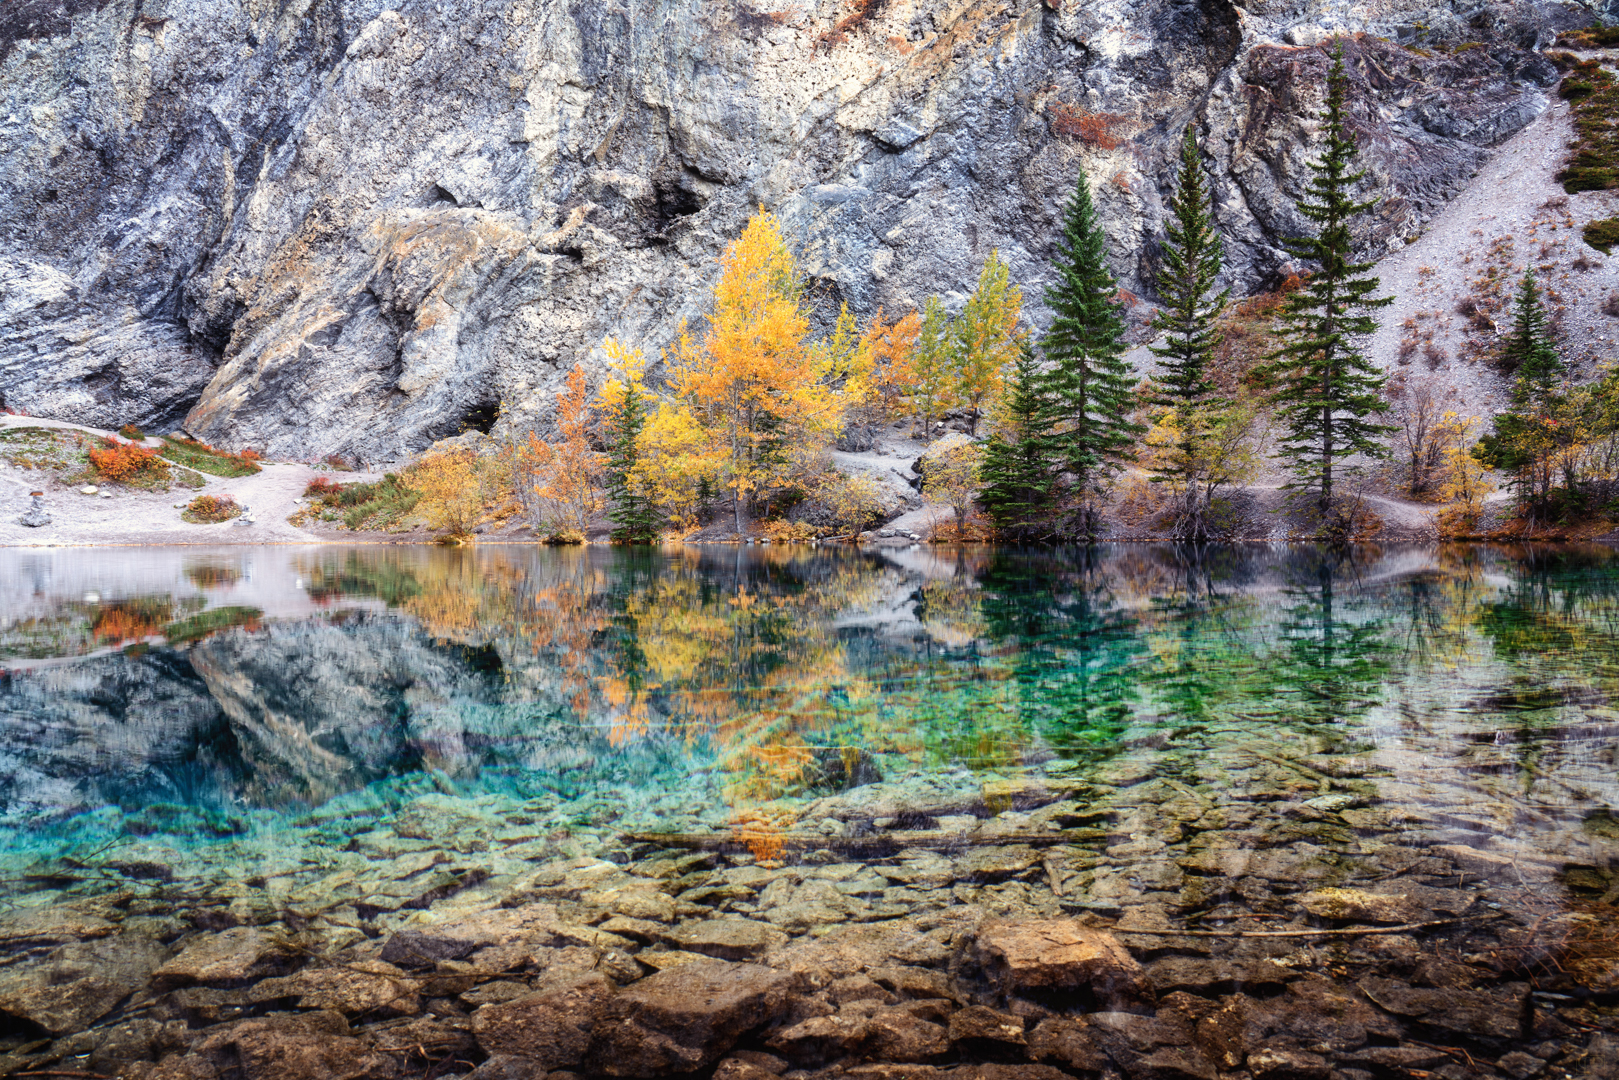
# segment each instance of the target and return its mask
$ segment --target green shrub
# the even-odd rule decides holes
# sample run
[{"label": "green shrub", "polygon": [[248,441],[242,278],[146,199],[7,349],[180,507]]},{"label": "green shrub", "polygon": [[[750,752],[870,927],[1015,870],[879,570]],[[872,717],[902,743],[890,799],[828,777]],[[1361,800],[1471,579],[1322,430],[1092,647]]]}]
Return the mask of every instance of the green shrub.
[{"label": "green shrub", "polygon": [[[388,474],[380,481],[369,483],[338,484],[324,477],[318,477],[307,485],[304,496],[315,501],[315,506],[330,512],[340,512],[344,526],[350,530],[371,529],[379,530],[399,527],[415,507],[421,494],[403,485],[394,474]],[[335,513],[321,515],[329,520]]]},{"label": "green shrub", "polygon": [[1558,178],[1568,193],[1619,188],[1619,129],[1614,125],[1619,119],[1619,80],[1597,60],[1578,60],[1560,86],[1560,94],[1572,103],[1573,125],[1576,136],[1574,151]]},{"label": "green shrub", "polygon": [[1619,244],[1619,217],[1610,217],[1604,219],[1594,220],[1584,225],[1583,236],[1586,243],[1607,255],[1615,244]]},{"label": "green shrub", "polygon": [[231,478],[252,475],[262,471],[257,463],[259,455],[250,450],[235,454],[210,447],[203,443],[164,437],[165,448],[160,453],[166,459],[207,474],[225,478]]}]

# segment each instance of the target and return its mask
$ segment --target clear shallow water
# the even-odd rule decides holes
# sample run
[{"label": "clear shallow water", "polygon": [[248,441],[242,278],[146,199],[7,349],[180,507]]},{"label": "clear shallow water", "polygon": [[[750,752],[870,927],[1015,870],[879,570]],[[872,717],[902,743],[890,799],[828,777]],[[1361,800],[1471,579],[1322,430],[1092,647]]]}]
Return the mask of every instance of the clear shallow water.
[{"label": "clear shallow water", "polygon": [[[1284,544],[1205,549],[1126,545],[1051,551],[917,549],[878,553],[787,548],[695,548],[658,553],[528,547],[0,551],[0,894],[14,915],[113,894],[156,917],[334,928],[363,943],[426,920],[505,903],[540,879],[675,851],[719,852],[729,866],[832,868],[842,902],[739,893],[688,899],[800,933],[971,905],[993,914],[1087,915],[1132,928],[1345,925],[1296,901],[1323,888],[1408,889],[1394,919],[1347,908],[1351,923],[1442,922],[1445,947],[1481,973],[1454,986],[1527,979],[1572,1010],[1619,992],[1618,951],[1603,933],[1619,896],[1619,561],[1608,548],[1363,548],[1344,555]],[[1316,950],[1285,962],[1340,982],[1389,962]],[[1461,941],[1450,924],[1459,918],[1503,919],[1518,931]],[[1585,1012],[1563,1025],[1572,1033],[1606,1020]],[[1126,938],[1148,956],[1172,938]],[[1197,990],[1232,982],[1206,973]]]}]

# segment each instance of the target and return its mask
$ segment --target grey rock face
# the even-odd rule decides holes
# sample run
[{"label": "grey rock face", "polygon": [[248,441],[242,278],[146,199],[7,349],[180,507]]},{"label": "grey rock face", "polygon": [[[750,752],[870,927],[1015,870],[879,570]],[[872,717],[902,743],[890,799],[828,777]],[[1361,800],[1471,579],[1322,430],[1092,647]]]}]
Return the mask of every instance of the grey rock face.
[{"label": "grey rock face", "polygon": [[[1038,324],[1053,227],[1082,164],[1094,183],[1125,287],[1149,296],[1174,142],[1187,122],[1206,131],[1234,285],[1252,289],[1291,269],[1278,241],[1301,226],[1292,207],[1309,157],[1329,34],[1366,32],[1413,45],[1484,39],[1489,47],[1424,56],[1370,36],[1351,41],[1356,118],[1380,211],[1363,238],[1370,252],[1400,241],[1465,181],[1490,147],[1540,112],[1554,71],[1532,50],[1550,35],[1538,4],[1527,1],[1488,9],[1394,0],[1368,25],[1314,0],[1268,0],[1239,7],[1217,0],[885,4],[841,31],[837,0],[804,0],[767,14],[744,3],[574,5],[548,0],[383,6],[382,0],[302,0],[287,6],[170,0],[157,16],[134,0],[79,0],[63,5],[24,4],[0,18],[0,180],[9,209],[0,237],[0,405],[104,426],[177,424],[214,443],[301,458],[334,452],[384,461],[466,428],[550,428],[556,387],[576,360],[598,375],[602,337],[613,333],[657,355],[682,319],[697,321],[716,255],[760,204],[779,212],[827,317],[845,300],[857,314],[903,310],[933,292],[959,303],[992,247],[1008,258]],[[1105,114],[1090,141],[1063,133],[1077,113]]]}]

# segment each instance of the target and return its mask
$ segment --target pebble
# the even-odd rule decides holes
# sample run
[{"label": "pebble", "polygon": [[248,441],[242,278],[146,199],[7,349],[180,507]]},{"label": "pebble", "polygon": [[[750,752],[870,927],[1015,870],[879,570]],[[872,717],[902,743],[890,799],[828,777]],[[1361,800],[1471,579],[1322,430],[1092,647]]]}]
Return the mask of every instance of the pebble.
[{"label": "pebble", "polygon": [[93,485],[88,485],[78,489],[80,494],[89,495],[94,495],[98,493],[98,488]]}]

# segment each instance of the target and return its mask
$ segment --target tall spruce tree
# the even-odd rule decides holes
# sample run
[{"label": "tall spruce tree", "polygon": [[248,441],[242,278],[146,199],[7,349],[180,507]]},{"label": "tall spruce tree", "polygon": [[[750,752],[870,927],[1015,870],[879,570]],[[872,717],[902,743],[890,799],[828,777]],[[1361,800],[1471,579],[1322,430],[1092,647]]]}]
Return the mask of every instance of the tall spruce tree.
[{"label": "tall spruce tree", "polygon": [[1213,222],[1209,195],[1194,127],[1188,124],[1183,137],[1177,190],[1169,203],[1171,218],[1166,222],[1163,267],[1156,280],[1165,305],[1153,318],[1152,329],[1167,336],[1164,344],[1150,347],[1163,371],[1155,380],[1160,402],[1180,407],[1207,399],[1215,389],[1208,375],[1220,337],[1215,323],[1230,297],[1229,289],[1212,293],[1222,268],[1223,242]]},{"label": "tall spruce tree", "polygon": [[1048,534],[1053,477],[1046,453],[1049,413],[1038,363],[1030,344],[1024,339],[1014,362],[1000,409],[996,430],[987,439],[979,472],[983,485],[978,498],[987,510],[999,534],[1010,539],[1038,539]]},{"label": "tall spruce tree", "polygon": [[1374,263],[1352,261],[1351,219],[1375,205],[1377,200],[1354,201],[1350,189],[1366,174],[1350,170],[1357,146],[1344,114],[1348,83],[1341,39],[1333,51],[1322,121],[1326,145],[1320,161],[1310,163],[1313,176],[1297,209],[1319,228],[1315,236],[1287,240],[1288,250],[1318,267],[1303,287],[1289,295],[1280,318],[1282,344],[1259,370],[1271,386],[1271,397],[1286,433],[1279,444],[1303,486],[1316,488],[1323,518],[1332,511],[1335,468],[1340,458],[1358,453],[1377,458],[1387,454],[1381,438],[1394,429],[1368,418],[1388,408],[1381,392],[1386,380],[1357,347],[1357,342],[1375,332],[1377,322],[1368,312],[1393,303],[1393,298],[1374,298],[1381,281],[1366,275]]},{"label": "tall spruce tree", "polygon": [[1086,176],[1082,168],[1064,216],[1063,229],[1053,261],[1058,280],[1044,295],[1055,317],[1040,345],[1051,366],[1042,379],[1052,425],[1047,447],[1055,465],[1075,476],[1076,514],[1070,531],[1088,537],[1095,534],[1095,518],[1090,497],[1141,429],[1129,419],[1134,405],[1132,367],[1125,359],[1125,328],[1118,286],[1106,263],[1106,237],[1097,219]]},{"label": "tall spruce tree", "polygon": [[608,515],[613,525],[611,540],[616,543],[652,543],[659,538],[663,518],[652,499],[634,482],[633,474],[638,460],[637,441],[646,424],[645,396],[632,376],[622,386],[622,397],[616,404],[610,430],[606,479],[611,508]]},{"label": "tall spruce tree", "polygon": [[1518,380],[1515,392],[1516,403],[1521,406],[1539,403],[1557,386],[1565,374],[1565,365],[1554,343],[1538,285],[1532,269],[1526,267],[1515,301],[1514,327],[1503,347],[1502,360],[1504,365],[1516,373]]}]

